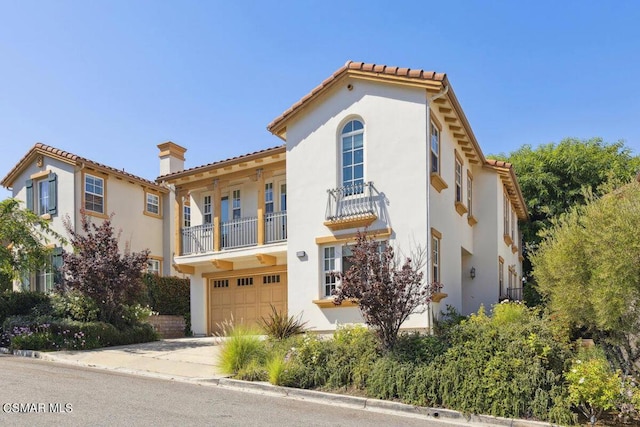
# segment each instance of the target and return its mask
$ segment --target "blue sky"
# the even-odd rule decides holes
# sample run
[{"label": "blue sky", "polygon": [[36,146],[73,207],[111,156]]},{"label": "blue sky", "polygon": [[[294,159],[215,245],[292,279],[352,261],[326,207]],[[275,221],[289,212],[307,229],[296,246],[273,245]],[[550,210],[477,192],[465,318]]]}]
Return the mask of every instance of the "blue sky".
[{"label": "blue sky", "polygon": [[[196,1],[190,0],[0,1],[0,175],[4,176],[35,142],[41,142],[153,180],[158,174],[157,144],[169,140],[187,147],[187,167],[194,166],[281,144],[280,140],[265,130],[268,123],[349,60],[446,72],[485,154],[513,151],[524,144],[555,143],[566,137],[588,138],[599,136],[610,142],[622,139],[638,155],[640,150],[640,1],[441,1],[437,2],[341,1]],[[0,198],[10,195],[2,188]]]}]

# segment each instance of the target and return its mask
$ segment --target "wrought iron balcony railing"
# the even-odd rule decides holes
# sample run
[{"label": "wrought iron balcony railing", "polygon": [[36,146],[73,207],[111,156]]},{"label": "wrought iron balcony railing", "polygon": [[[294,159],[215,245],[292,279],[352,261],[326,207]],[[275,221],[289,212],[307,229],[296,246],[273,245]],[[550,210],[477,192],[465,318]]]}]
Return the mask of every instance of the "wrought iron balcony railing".
[{"label": "wrought iron balcony railing", "polygon": [[352,217],[376,215],[375,204],[373,194],[374,190],[372,182],[360,183],[328,190],[328,199],[325,217],[327,221],[334,221]]}]

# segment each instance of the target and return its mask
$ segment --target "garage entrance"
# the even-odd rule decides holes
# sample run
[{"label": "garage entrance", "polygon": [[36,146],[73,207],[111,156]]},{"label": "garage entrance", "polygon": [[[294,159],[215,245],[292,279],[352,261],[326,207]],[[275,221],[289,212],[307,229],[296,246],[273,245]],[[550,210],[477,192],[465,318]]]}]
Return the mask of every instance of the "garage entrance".
[{"label": "garage entrance", "polygon": [[285,269],[280,271],[268,271],[257,274],[242,274],[242,271],[228,273],[219,277],[208,277],[209,333],[215,333],[219,329],[218,325],[227,320],[233,319],[236,324],[241,323],[247,325],[256,325],[261,317],[267,317],[271,312],[271,304],[280,312],[287,314],[287,273]]}]

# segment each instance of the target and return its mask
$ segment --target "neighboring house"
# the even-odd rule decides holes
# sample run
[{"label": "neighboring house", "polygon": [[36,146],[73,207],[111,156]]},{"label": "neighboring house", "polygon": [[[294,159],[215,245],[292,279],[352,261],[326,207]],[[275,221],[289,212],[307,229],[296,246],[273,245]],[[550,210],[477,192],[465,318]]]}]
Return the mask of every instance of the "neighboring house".
[{"label": "neighboring house", "polygon": [[285,146],[280,146],[218,162],[160,176],[157,181],[170,187],[175,195],[175,217],[172,223],[175,237],[174,250],[175,269],[191,276],[191,321],[194,334],[208,334],[217,330],[220,323],[231,318],[252,323],[271,312],[271,304],[280,311],[287,312],[287,185],[285,177]]},{"label": "neighboring house", "polygon": [[[82,207],[92,221],[97,222],[109,217],[111,213],[115,214],[112,221],[115,230],[121,230],[120,246],[122,250],[127,246],[134,252],[150,249],[149,271],[169,275],[172,271],[170,259],[172,252],[164,252],[164,220],[169,218],[168,202],[169,191],[157,183],[44,144],[38,143],[33,146],[0,183],[12,191],[12,197],[24,202],[24,207],[32,210],[51,222],[51,229],[68,239],[63,220],[67,216],[74,230],[80,230],[80,211]],[[14,284],[16,288],[46,291],[53,289],[55,277],[51,268],[23,276],[21,283]],[[50,242],[53,248],[53,266],[61,266],[63,249],[60,242]]]},{"label": "neighboring house", "polygon": [[156,181],[171,188],[176,196],[174,227],[176,269],[191,276],[192,327],[195,334],[211,334],[223,320],[254,322],[270,312],[270,305],[294,315],[302,313],[309,326],[317,331],[334,330],[338,324],[362,321],[357,305],[347,302],[335,307],[330,293],[341,284],[331,272],[346,269],[357,231],[365,230],[379,240],[387,241],[406,255],[420,246],[428,256],[425,281],[444,284],[431,312],[413,316],[403,326],[407,328],[430,328],[432,316],[450,303],[465,315],[506,298],[521,299],[521,256],[517,221],[527,219],[527,211],[511,165],[486,159],[444,74],[349,62],[268,126],[269,131],[286,141],[286,145],[160,176]]}]

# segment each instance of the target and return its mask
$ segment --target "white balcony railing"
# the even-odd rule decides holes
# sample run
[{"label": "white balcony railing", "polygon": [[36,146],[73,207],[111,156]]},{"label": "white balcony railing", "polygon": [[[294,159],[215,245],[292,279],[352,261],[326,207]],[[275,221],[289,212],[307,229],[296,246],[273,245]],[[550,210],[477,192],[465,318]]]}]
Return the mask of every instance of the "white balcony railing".
[{"label": "white balcony railing", "polygon": [[[190,255],[210,252],[214,251],[215,234],[219,234],[220,250],[258,245],[258,217],[245,217],[221,223],[219,231],[214,229],[213,224],[205,224],[181,229],[182,240],[181,255]],[[266,213],[264,221],[264,244],[287,241],[287,211],[280,212]]]},{"label": "white balcony railing", "polygon": [[182,236],[182,255],[188,255],[198,253],[203,253],[213,251],[213,224],[204,224],[197,226],[182,228],[181,232]]},{"label": "white balcony railing", "polygon": [[280,212],[267,213],[265,216],[265,243],[270,243],[283,241],[287,239],[287,214],[286,211]]},{"label": "white balcony railing", "polygon": [[258,221],[257,217],[244,217],[221,223],[220,232],[221,242],[220,244],[222,249],[256,245],[257,243],[257,229]]},{"label": "white balcony railing", "polygon": [[325,216],[326,220],[331,221],[339,220],[344,218],[368,215],[375,215],[376,211],[373,195],[373,185],[370,181],[366,183],[360,183],[328,190],[328,199],[326,212]]}]

